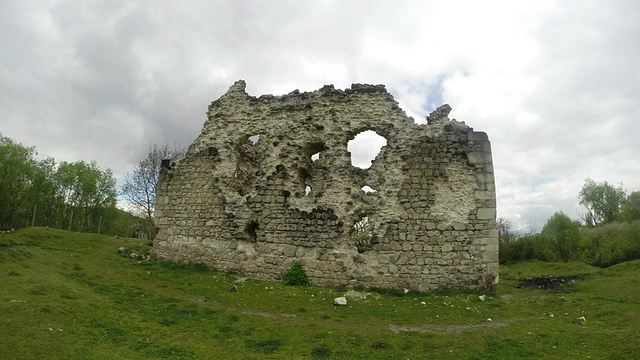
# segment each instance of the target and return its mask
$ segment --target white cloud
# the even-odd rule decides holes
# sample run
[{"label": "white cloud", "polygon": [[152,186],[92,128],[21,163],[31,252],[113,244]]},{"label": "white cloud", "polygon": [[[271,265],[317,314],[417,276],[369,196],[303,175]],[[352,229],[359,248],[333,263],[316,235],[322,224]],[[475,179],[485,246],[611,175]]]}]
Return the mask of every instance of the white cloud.
[{"label": "white cloud", "polygon": [[637,135],[640,131],[640,73],[635,70],[640,52],[640,6],[636,1],[582,2],[447,1],[347,2],[242,1],[126,2],[4,1],[0,21],[0,104],[2,133],[59,160],[94,159],[121,176],[145,155],[150,142],[186,146],[196,137],[204,121],[206,107],[238,79],[246,79],[250,95],[287,93],[295,89],[309,92],[329,83],[343,89],[353,83],[385,83],[407,113],[419,122],[442,101],[453,106],[452,116],[489,135],[494,151],[499,215],[509,218],[516,227],[540,226],[558,209],[576,218],[577,193],[585,177],[623,183],[628,190],[640,189]]}]

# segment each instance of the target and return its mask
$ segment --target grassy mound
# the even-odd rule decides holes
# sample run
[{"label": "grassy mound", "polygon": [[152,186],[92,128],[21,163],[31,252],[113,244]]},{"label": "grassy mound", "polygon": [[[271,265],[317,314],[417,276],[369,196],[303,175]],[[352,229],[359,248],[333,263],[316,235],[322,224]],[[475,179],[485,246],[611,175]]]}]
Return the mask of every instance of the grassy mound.
[{"label": "grassy mound", "polygon": [[[121,246],[145,255],[148,247],[144,240],[125,239],[31,227],[11,234],[0,234],[0,349],[1,359],[229,359],[234,358],[265,359],[394,359],[398,358],[479,359],[538,358],[542,359],[595,358],[631,359],[640,357],[639,330],[640,312],[637,294],[640,278],[640,262],[635,261],[600,270],[581,263],[521,263],[502,268],[501,281],[496,292],[485,294],[452,290],[422,293],[359,289],[348,293],[348,306],[334,307],[331,300],[353,289],[312,287],[290,287],[278,282],[258,281],[201,267],[135,259],[118,251]],[[563,277],[581,274],[574,284],[563,285],[563,292],[517,287],[522,278],[542,276]],[[575,324],[575,318],[585,316],[586,325]],[[234,284],[238,292],[228,291]]]}]

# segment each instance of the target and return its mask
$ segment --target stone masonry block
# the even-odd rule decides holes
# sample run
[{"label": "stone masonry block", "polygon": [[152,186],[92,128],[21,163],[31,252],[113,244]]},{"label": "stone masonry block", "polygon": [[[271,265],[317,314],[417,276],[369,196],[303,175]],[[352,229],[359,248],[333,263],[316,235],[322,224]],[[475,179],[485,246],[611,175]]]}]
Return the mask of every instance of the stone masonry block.
[{"label": "stone masonry block", "polygon": [[490,163],[492,162],[492,158],[490,153],[482,152],[471,152],[467,153],[468,162],[471,164],[481,164]]},{"label": "stone masonry block", "polygon": [[480,208],[479,210],[478,208],[477,218],[481,220],[488,219],[495,219],[496,217],[496,209],[494,208]]},{"label": "stone masonry block", "polygon": [[493,252],[487,251],[483,253],[483,261],[486,262],[495,262],[499,261],[499,253],[496,251],[491,251]]},{"label": "stone masonry block", "polygon": [[474,132],[470,132],[467,134],[469,142],[470,141],[477,141],[475,142],[482,141],[488,141],[488,135],[484,132],[480,132],[472,131]]},{"label": "stone masonry block", "polygon": [[495,199],[495,193],[492,191],[477,191],[476,194],[476,199],[483,200]]}]

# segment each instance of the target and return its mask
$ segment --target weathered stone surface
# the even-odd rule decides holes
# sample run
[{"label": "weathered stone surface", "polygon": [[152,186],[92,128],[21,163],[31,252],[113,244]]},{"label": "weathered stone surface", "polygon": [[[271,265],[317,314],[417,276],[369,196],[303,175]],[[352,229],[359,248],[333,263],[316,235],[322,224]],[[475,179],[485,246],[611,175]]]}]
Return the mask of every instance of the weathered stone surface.
[{"label": "weathered stone surface", "polygon": [[477,219],[495,219],[496,215],[496,211],[495,207],[493,208],[482,208],[478,209]]},{"label": "weathered stone surface", "polygon": [[346,306],[347,304],[347,298],[344,296],[340,297],[338,297],[334,298],[333,303],[333,305],[342,306]]},{"label": "weathered stone surface", "polygon": [[[430,114],[425,125],[419,125],[406,115],[382,85],[353,85],[350,89],[338,90],[328,85],[317,91],[301,93],[297,91],[281,96],[264,95],[258,98],[246,94],[244,81],[237,81],[222,98],[210,104],[202,132],[189,148],[185,156],[161,171],[156,204],[156,225],[160,228],[152,251],[155,258],[179,262],[196,263],[265,279],[280,279],[295,260],[304,265],[313,284],[408,288],[422,290],[440,287],[484,288],[493,286],[486,279],[497,279],[498,266],[494,176],[488,135],[447,117],[451,109],[447,104]],[[366,170],[352,166],[347,144],[359,133],[370,129],[386,139],[387,143]],[[366,218],[370,236],[357,246],[353,236],[354,225]],[[362,191],[366,185],[376,192]]]}]

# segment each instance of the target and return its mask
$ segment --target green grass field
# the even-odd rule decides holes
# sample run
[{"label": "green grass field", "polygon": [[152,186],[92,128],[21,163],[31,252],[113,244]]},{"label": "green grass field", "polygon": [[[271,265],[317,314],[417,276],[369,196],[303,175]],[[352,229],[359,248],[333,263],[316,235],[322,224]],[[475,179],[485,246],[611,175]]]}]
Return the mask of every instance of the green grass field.
[{"label": "green grass field", "polygon": [[[0,359],[528,359],[640,359],[640,261],[620,264],[607,269],[597,269],[581,263],[523,263],[501,268],[501,281],[495,293],[445,291],[421,293],[367,289],[354,289],[369,296],[363,299],[349,298],[347,307],[332,306],[333,297],[344,295],[348,288],[289,287],[277,282],[259,281],[195,266],[182,266],[169,263],[140,261],[119,255],[118,247],[136,248],[144,254],[149,248],[141,241],[31,227],[11,234],[0,234]],[[544,275],[560,276],[581,275],[573,284],[567,281],[555,291],[522,286],[524,278]],[[574,322],[580,316],[586,317],[585,326]],[[234,284],[239,292],[228,292]],[[484,302],[479,295],[487,295]]]}]

